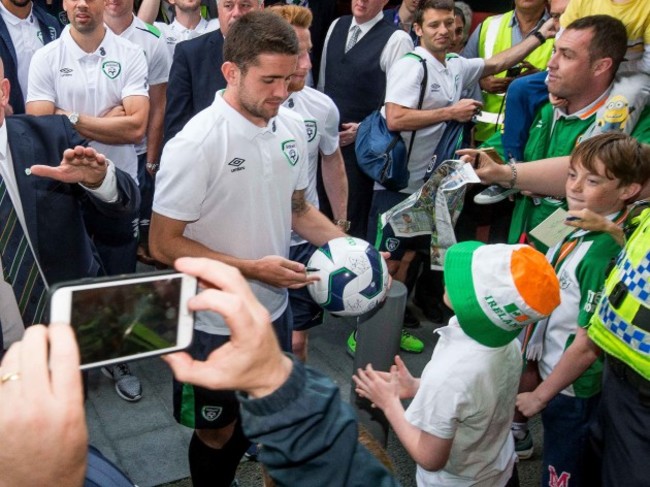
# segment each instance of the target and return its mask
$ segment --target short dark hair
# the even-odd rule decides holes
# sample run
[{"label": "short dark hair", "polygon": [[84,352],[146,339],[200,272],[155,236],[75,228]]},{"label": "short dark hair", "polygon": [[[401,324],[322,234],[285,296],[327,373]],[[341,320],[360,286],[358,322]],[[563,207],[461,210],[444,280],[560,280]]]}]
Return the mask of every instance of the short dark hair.
[{"label": "short dark hair", "polygon": [[225,39],[223,48],[224,60],[236,64],[244,74],[250,65],[257,65],[259,54],[272,54],[299,55],[299,42],[294,30],[288,22],[278,15],[270,12],[260,11],[251,11],[233,23]]},{"label": "short dark hair", "polygon": [[595,166],[597,159],[605,166],[605,173],[608,178],[619,180],[619,186],[626,186],[633,183],[645,184],[650,178],[650,145],[639,143],[634,137],[618,132],[609,132],[592,137],[581,143],[576,147],[571,155],[570,164],[574,165],[578,159],[581,165],[591,172],[596,173]]},{"label": "short dark hair", "polygon": [[624,59],[627,49],[627,43],[628,37],[624,24],[619,20],[613,17],[606,15],[592,15],[577,19],[567,26],[566,30],[592,30],[593,37],[588,47],[589,51],[589,55],[592,62],[599,59],[606,58],[611,58],[613,62],[613,69],[612,73],[616,73],[620,64]]},{"label": "short dark hair", "polygon": [[414,23],[422,26],[424,11],[431,9],[440,10],[447,10],[453,12],[455,6],[453,0],[424,0],[420,2],[420,3],[415,13],[414,18]]}]

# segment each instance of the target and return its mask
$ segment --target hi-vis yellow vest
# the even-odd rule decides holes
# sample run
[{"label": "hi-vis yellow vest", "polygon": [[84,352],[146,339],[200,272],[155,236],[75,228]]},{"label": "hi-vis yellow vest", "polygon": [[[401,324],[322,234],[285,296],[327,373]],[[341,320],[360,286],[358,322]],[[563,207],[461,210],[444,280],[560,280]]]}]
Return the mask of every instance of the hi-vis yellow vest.
[{"label": "hi-vis yellow vest", "polygon": [[[512,47],[512,19],[515,11],[510,11],[504,14],[488,17],[482,23],[479,38],[478,52],[480,58],[487,59]],[[492,94],[482,91],[484,104],[482,112],[485,117],[495,121],[500,114],[499,121],[503,120],[503,106],[504,94]],[[524,59],[540,70],[544,70],[553,52],[554,40],[550,39],[533,51]],[[498,127],[490,123],[480,122],[476,125],[475,135],[476,141],[485,141],[498,129],[502,129],[502,123],[499,123]],[[498,77],[505,77],[506,71],[494,75]]]},{"label": "hi-vis yellow vest", "polygon": [[604,292],[597,309],[590,322],[588,333],[593,342],[607,353],[619,359],[632,368],[646,379],[650,381],[650,207],[637,216],[640,222],[637,228],[628,240],[624,249],[621,253],[615,267],[606,280]]}]

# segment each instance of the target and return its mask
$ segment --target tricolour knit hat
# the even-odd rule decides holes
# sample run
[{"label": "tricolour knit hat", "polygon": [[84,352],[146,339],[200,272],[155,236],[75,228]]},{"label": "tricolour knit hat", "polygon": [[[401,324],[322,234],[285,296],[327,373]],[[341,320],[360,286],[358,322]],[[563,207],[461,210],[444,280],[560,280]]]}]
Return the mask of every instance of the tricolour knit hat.
[{"label": "tricolour knit hat", "polygon": [[469,241],[457,244],[448,249],[445,256],[444,277],[447,293],[462,329],[469,336],[485,346],[494,347],[504,346],[517,337],[522,328],[549,315],[560,302],[559,284],[553,268],[541,253],[526,245],[486,245],[480,242]]}]

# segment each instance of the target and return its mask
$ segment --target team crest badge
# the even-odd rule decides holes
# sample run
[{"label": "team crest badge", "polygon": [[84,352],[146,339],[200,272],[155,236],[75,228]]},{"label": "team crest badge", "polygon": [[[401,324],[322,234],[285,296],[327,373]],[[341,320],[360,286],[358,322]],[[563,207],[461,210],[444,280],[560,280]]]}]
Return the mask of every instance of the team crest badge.
[{"label": "team crest badge", "polygon": [[204,406],[201,410],[201,414],[204,419],[211,422],[216,420],[221,414],[223,408],[218,406]]},{"label": "team crest badge", "polygon": [[[52,27],[48,27],[49,39],[47,40],[52,40],[56,39],[57,35],[57,34],[56,30]],[[43,34],[41,30],[40,29],[37,33],[37,37],[42,44],[45,44],[46,42],[43,38]]]},{"label": "team crest badge", "polygon": [[393,252],[394,251],[399,247],[400,243],[399,239],[391,237],[387,239],[385,243],[386,247],[386,248],[389,252]]},{"label": "team crest badge", "polygon": [[296,141],[293,139],[282,142],[282,151],[289,162],[293,166],[295,166],[299,160],[300,156],[297,147]]},{"label": "team crest badge", "polygon": [[102,70],[105,75],[111,79],[115,79],[120,75],[121,71],[121,63],[114,61],[107,61],[102,64]]},{"label": "team crest badge", "polygon": [[315,138],[317,134],[317,125],[316,121],[312,120],[305,120],[305,125],[307,133],[308,141],[309,142],[313,141]]}]

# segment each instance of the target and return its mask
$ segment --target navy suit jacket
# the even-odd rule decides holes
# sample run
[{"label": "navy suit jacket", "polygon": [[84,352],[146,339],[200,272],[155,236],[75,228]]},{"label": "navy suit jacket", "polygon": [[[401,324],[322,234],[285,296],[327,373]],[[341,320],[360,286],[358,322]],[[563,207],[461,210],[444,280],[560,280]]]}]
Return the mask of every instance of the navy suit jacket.
[{"label": "navy suit jacket", "polygon": [[96,255],[95,248],[85,229],[83,214],[102,216],[107,222],[109,218],[118,218],[135,209],[139,203],[138,189],[132,177],[116,168],[116,173],[119,197],[115,203],[106,203],[92,196],[78,184],[70,184],[26,174],[24,170],[34,164],[59,165],[64,150],[79,145],[86,145],[84,140],[72,127],[67,117],[58,115],[35,117],[27,115],[20,115],[6,118],[8,140],[13,162],[15,175],[29,236],[46,279],[50,285],[66,280],[95,276],[100,273],[101,265]]},{"label": "navy suit jacket", "polygon": [[223,63],[223,35],[220,29],[189,40],[178,43],[175,49],[167,87],[167,96],[164,126],[164,143],[174,137],[194,115],[211,105],[217,91],[225,88],[227,83],[221,71],[221,67]]},{"label": "navy suit jacket", "polygon": [[[10,104],[15,114],[21,114],[25,113],[25,105],[24,101],[27,94],[23,93],[18,81],[17,72],[17,55],[8,30],[4,21],[0,15],[0,58],[3,60],[5,77],[10,81]],[[41,40],[46,44],[56,39],[61,34],[61,25],[56,19],[46,12],[44,8],[34,3],[32,12],[40,27]]]}]

